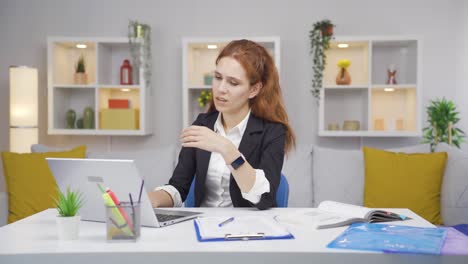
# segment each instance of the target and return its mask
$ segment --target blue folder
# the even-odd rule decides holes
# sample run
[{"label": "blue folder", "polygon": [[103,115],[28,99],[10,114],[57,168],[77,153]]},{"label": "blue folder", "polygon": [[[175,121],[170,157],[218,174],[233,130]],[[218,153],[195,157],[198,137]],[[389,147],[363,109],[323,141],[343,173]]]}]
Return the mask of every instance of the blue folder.
[{"label": "blue folder", "polygon": [[429,254],[440,254],[447,234],[447,230],[442,228],[427,228],[385,224],[355,223],[346,230],[334,240],[327,245],[328,248],[350,249],[376,251],[388,253],[406,253]]}]

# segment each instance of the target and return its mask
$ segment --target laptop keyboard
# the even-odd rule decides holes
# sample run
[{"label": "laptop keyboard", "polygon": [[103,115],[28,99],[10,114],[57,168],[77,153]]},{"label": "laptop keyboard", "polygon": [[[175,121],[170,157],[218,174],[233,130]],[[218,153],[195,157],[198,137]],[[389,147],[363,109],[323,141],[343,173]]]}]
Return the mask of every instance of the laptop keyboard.
[{"label": "laptop keyboard", "polygon": [[180,218],[184,217],[185,216],[178,215],[174,215],[160,214],[156,214],[156,216],[159,222],[164,222]]}]

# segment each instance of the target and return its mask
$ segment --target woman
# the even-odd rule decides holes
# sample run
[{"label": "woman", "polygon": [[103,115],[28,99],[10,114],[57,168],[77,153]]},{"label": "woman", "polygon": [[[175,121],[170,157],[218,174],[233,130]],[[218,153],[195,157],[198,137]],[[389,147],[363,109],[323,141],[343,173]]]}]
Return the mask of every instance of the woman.
[{"label": "woman", "polygon": [[212,88],[212,98],[210,109],[204,114],[200,114],[191,126],[183,130],[180,137],[182,145],[178,163],[168,185],[156,188],[156,191],[148,193],[154,207],[166,207],[181,206],[187,196],[192,181],[195,175],[195,207],[255,207],[265,209],[276,206],[276,192],[278,188],[285,151],[289,151],[295,145],[295,137],[289,125],[280,90],[278,74],[272,58],[263,46],[248,40],[237,40],[230,43],[223,49],[216,60],[216,68]]}]

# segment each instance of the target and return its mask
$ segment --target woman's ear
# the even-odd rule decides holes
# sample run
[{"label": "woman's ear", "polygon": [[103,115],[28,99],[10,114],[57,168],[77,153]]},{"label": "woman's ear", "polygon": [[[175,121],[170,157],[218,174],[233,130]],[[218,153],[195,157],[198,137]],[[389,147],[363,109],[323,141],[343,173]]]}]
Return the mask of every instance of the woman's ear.
[{"label": "woman's ear", "polygon": [[251,86],[250,89],[249,99],[251,99],[257,96],[260,91],[263,87],[263,86],[262,82],[257,82],[257,83]]}]

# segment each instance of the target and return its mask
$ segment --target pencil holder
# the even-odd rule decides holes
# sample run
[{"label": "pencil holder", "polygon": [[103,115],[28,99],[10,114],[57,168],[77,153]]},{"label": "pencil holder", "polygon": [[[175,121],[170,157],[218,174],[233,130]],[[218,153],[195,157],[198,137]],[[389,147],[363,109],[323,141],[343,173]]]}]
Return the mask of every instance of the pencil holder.
[{"label": "pencil holder", "polygon": [[121,202],[119,205],[113,206],[106,206],[106,225],[107,231],[106,233],[108,242],[129,241],[136,241],[140,238],[141,222],[140,203]]}]

